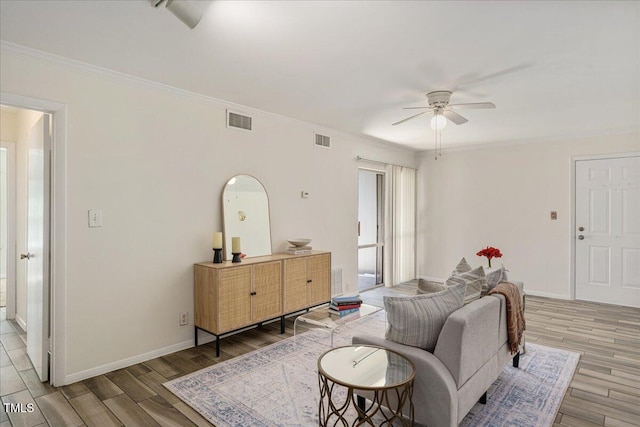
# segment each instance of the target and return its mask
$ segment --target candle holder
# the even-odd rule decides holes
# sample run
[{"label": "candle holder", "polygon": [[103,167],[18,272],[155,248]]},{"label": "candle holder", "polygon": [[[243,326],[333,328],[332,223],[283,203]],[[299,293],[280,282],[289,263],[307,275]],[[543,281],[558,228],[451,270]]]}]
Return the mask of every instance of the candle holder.
[{"label": "candle holder", "polygon": [[221,263],[223,262],[222,249],[223,248],[213,248],[214,254],[213,263]]},{"label": "candle holder", "polygon": [[240,263],[241,261],[241,253],[239,252],[237,253],[232,253],[233,257],[232,259],[232,263]]}]

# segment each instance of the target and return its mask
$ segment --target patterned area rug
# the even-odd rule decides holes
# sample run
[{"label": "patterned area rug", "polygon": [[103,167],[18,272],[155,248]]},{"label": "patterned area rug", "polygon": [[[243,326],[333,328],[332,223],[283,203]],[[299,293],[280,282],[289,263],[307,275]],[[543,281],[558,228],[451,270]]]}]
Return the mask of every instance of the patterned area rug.
[{"label": "patterned area rug", "polygon": [[[310,331],[166,383],[166,387],[217,427],[242,426],[286,427],[317,426],[319,395],[317,371],[317,358],[330,347],[330,335],[327,330],[316,329]],[[521,357],[519,370],[507,365],[489,391],[487,405],[476,404],[460,426],[551,426],[577,364],[579,354],[527,343],[527,353]],[[349,345],[354,334],[365,333],[383,336],[385,325],[385,312],[381,311],[340,327],[334,338],[334,346]]]}]

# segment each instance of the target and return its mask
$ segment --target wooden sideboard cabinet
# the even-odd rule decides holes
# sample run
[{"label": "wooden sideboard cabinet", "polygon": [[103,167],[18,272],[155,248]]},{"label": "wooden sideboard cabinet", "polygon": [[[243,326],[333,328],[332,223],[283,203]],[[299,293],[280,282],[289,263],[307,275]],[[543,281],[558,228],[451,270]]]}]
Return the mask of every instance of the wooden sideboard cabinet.
[{"label": "wooden sideboard cabinet", "polygon": [[311,307],[329,302],[331,297],[331,254],[327,252],[314,251],[309,254],[298,255],[280,254],[245,259],[240,263],[232,263],[228,261],[218,264],[208,262],[194,264],[195,306],[195,345],[198,346],[198,329],[216,335],[216,355],[218,356],[221,336],[232,333],[244,328],[260,324],[265,321],[280,318],[281,326],[281,333],[284,333],[285,316]]}]

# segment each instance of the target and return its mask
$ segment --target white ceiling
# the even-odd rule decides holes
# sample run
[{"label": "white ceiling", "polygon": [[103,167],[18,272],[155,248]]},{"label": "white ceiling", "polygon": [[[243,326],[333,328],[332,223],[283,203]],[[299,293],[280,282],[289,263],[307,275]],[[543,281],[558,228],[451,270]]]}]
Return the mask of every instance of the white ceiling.
[{"label": "white ceiling", "polygon": [[640,1],[446,1],[195,1],[194,6],[203,11],[202,21],[191,31],[162,6],[155,10],[148,1],[0,0],[0,36],[3,41],[29,47],[254,108],[287,116],[357,135],[403,144],[421,150],[432,148],[434,136],[426,118],[416,119],[394,127],[390,124],[415,113],[402,107],[426,105],[425,93],[435,90],[453,90],[452,103],[493,101],[497,110],[464,110],[469,123],[459,126],[451,124],[443,131],[443,147],[529,140],[553,140],[639,131],[640,125]]}]

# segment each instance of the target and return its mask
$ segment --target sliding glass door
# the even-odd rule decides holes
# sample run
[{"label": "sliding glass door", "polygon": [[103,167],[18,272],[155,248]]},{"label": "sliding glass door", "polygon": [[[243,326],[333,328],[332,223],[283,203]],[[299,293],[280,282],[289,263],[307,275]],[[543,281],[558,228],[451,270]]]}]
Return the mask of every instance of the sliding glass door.
[{"label": "sliding glass door", "polygon": [[362,290],[377,286],[383,283],[384,225],[384,173],[377,171],[363,169],[359,170],[359,199],[358,222],[358,290]]}]

